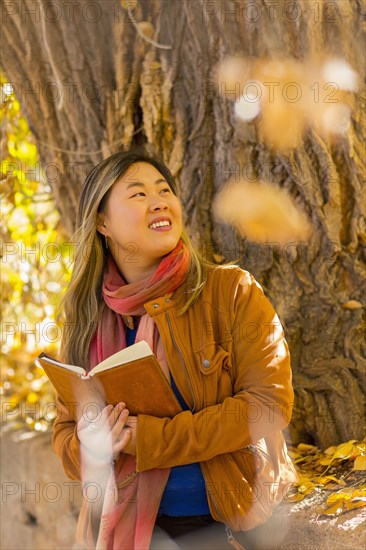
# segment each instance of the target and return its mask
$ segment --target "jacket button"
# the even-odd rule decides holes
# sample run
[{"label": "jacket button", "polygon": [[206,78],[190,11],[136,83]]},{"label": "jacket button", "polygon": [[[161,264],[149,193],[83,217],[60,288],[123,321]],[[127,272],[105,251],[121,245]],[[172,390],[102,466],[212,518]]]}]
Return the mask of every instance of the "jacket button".
[{"label": "jacket button", "polygon": [[167,302],[168,302],[172,301],[168,298],[164,300]]},{"label": "jacket button", "polygon": [[156,302],[154,305],[153,303],[153,308],[155,308],[155,309],[159,307],[159,306]]},{"label": "jacket button", "polygon": [[210,361],[207,359],[203,360],[203,364],[202,362],[204,368],[209,368],[210,366]]}]

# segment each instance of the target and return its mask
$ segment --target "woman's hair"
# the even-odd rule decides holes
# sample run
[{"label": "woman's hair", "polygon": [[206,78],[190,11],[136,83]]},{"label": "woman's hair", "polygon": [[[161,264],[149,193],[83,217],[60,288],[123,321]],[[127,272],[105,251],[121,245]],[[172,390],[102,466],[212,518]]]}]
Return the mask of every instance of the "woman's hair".
[{"label": "woman's hair", "polygon": [[[89,173],[84,183],[80,198],[75,233],[72,241],[76,243],[75,258],[71,279],[61,305],[65,313],[65,320],[61,345],[61,358],[65,362],[81,366],[88,369],[90,342],[95,332],[103,304],[102,293],[103,272],[109,253],[103,236],[97,230],[97,214],[106,210],[108,198],[115,182],[119,180],[133,163],[144,162],[151,164],[163,175],[174,194],[179,197],[176,183],[169,169],[157,158],[151,156],[142,149],[115,153],[101,162]],[[184,228],[181,237],[190,252],[190,262],[184,289],[191,294],[179,313],[181,315],[196,302],[207,280],[207,270],[217,265],[202,259]]]}]

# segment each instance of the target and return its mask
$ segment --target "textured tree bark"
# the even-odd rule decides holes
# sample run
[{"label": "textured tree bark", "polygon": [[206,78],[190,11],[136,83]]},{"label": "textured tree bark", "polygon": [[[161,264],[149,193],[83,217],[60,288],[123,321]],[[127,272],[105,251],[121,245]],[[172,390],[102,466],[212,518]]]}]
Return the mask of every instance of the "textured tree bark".
[{"label": "textured tree bark", "polygon": [[[237,54],[255,57],[282,55],[297,59],[323,52],[345,58],[362,77],[364,65],[361,36],[362,0],[325,1],[219,0],[153,0],[130,3],[109,0],[64,2],[60,1],[20,0],[3,3],[3,63],[6,75],[15,88],[29,122],[67,232],[72,232],[80,189],[86,172],[101,159],[136,142],[162,154],[180,184],[186,224],[203,254],[218,261],[237,260],[258,279],[282,320],[291,351],[296,399],[291,431],[293,439],[313,441],[322,446],[363,436],[363,413],[365,402],[365,316],[364,269],[366,234],[362,187],[365,159],[362,144],[365,123],[362,110],[364,90],[355,97],[349,134],[331,142],[309,130],[300,146],[290,154],[275,154],[264,145],[254,124],[235,121],[231,102],[221,96],[214,85],[214,66],[227,55]],[[229,177],[238,174],[273,180],[288,190],[311,219],[315,232],[311,243],[293,243],[285,247],[275,243],[259,245],[239,237],[234,230],[213,220],[211,202]],[[349,309],[342,305],[351,299],[363,302],[363,308]],[[151,44],[140,35],[141,31],[159,44]]]}]

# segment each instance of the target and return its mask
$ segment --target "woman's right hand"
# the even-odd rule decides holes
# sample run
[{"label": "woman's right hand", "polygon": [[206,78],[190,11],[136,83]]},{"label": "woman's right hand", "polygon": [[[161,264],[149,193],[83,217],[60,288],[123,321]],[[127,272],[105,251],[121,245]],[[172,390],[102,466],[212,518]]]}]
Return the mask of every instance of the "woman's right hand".
[{"label": "woman's right hand", "polygon": [[96,418],[93,419],[83,414],[77,424],[77,433],[80,441],[87,450],[90,455],[97,460],[107,463],[117,460],[120,453],[129,442],[131,437],[131,430],[125,428],[126,421],[128,417],[129,412],[124,403],[118,403],[114,408],[111,404],[103,408]]}]

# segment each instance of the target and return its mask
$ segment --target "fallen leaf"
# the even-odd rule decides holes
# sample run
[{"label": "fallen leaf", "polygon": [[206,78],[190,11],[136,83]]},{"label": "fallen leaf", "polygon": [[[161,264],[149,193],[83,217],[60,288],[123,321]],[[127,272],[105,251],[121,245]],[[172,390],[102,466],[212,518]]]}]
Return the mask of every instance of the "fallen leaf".
[{"label": "fallen leaf", "polygon": [[324,454],[329,455],[333,455],[337,448],[337,446],[330,446],[332,447],[328,447],[324,452]]},{"label": "fallen leaf", "polygon": [[347,510],[352,510],[358,508],[365,507],[366,505],[366,500],[353,500],[351,501],[346,501],[346,506]]},{"label": "fallen leaf", "polygon": [[345,303],[342,304],[343,309],[344,308],[351,309],[356,309],[363,308],[363,304],[361,302],[354,300],[350,300]]},{"label": "fallen leaf", "polygon": [[338,502],[326,508],[320,512],[323,515],[336,515],[341,514],[344,510],[344,506],[343,501],[339,502]]},{"label": "fallen leaf", "polygon": [[297,502],[303,500],[305,496],[305,494],[297,492],[290,495],[286,496],[286,501],[289,502]]},{"label": "fallen leaf", "polygon": [[319,462],[320,465],[324,466],[328,466],[332,461],[332,457],[328,457],[321,459]]},{"label": "fallen leaf", "polygon": [[323,510],[320,511],[320,514],[325,515],[339,515],[346,511],[352,510],[366,506],[366,502],[360,500],[350,501],[345,499],[341,499]]},{"label": "fallen leaf", "polygon": [[357,440],[351,440],[347,442],[342,444],[340,444],[337,448],[337,449],[332,458],[332,460],[339,459],[346,459],[350,457],[352,455],[353,451],[353,443]]},{"label": "fallen leaf", "polygon": [[332,504],[332,503],[342,499],[347,500],[351,500],[353,496],[354,490],[352,487],[345,487],[345,488],[341,490],[331,494],[328,498],[326,502],[328,504]]},{"label": "fallen leaf", "polygon": [[361,471],[365,471],[366,469],[366,456],[364,455],[360,455],[358,456],[357,456],[354,462],[353,470]]},{"label": "fallen leaf", "polygon": [[356,454],[356,456],[361,455],[366,455],[366,443],[362,442],[364,443],[359,443],[354,445],[354,451]]},{"label": "fallen leaf", "polygon": [[294,451],[290,450],[288,450],[288,453],[291,459],[295,459],[300,457],[301,455],[298,453]]},{"label": "fallen leaf", "polygon": [[313,478],[314,480],[315,481],[320,484],[325,485],[331,481],[336,482],[337,484],[346,486],[346,482],[344,480],[338,479],[334,476],[330,476],[322,476]]},{"label": "fallen leaf", "polygon": [[317,450],[317,447],[313,445],[303,443],[299,443],[301,444],[298,444],[297,449],[300,453],[307,453],[312,452]]},{"label": "fallen leaf", "polygon": [[298,478],[300,479],[294,484],[297,488],[298,492],[304,495],[306,495],[313,491],[315,487],[315,484],[310,480],[312,479],[303,476]]}]

